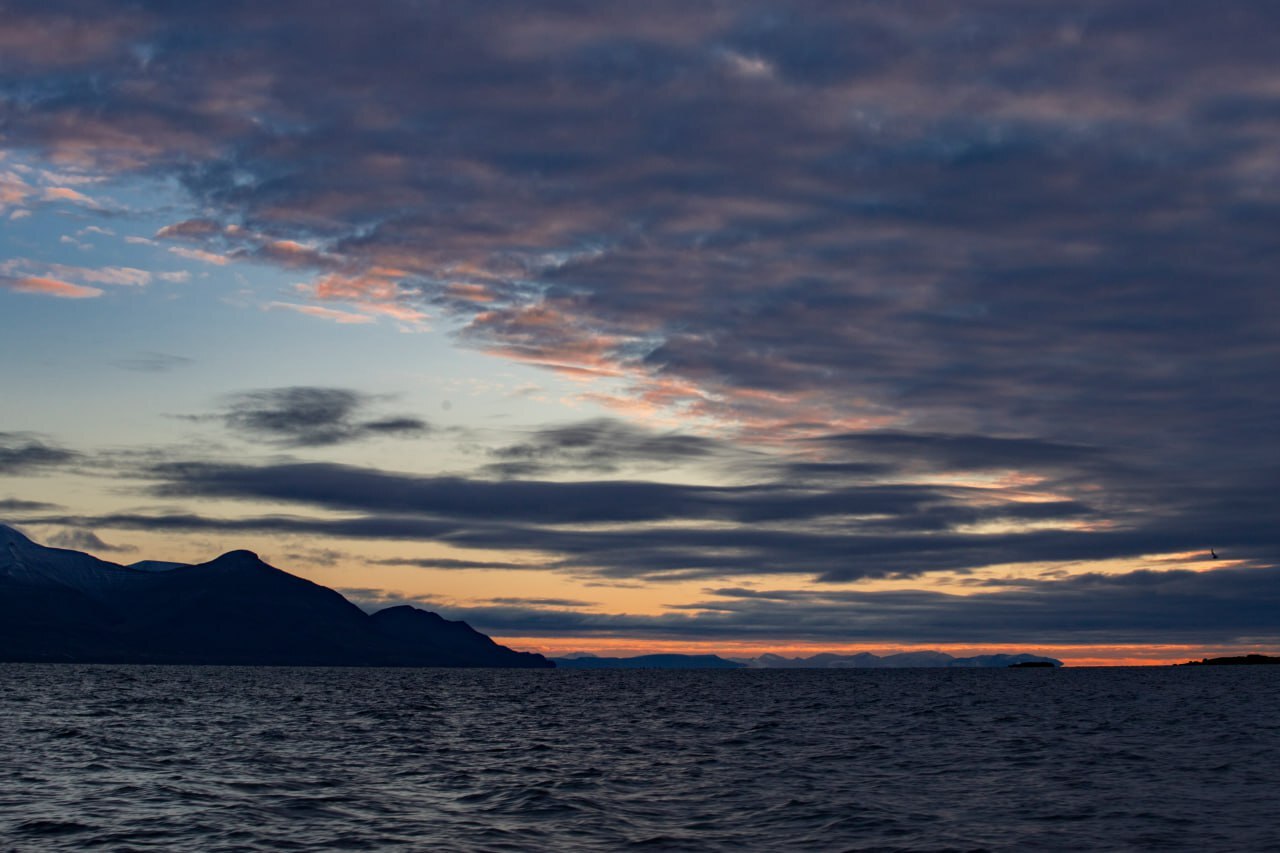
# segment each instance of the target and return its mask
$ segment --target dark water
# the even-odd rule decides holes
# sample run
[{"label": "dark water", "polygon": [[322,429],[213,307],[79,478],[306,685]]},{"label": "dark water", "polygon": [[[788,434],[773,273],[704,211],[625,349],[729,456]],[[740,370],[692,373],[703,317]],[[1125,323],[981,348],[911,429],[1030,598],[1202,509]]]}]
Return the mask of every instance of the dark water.
[{"label": "dark water", "polygon": [[291,849],[592,850],[638,847],[660,850],[1128,850],[1280,850],[1275,796],[1280,789],[1280,668],[943,671],[477,671],[0,665],[0,850],[287,850]]}]

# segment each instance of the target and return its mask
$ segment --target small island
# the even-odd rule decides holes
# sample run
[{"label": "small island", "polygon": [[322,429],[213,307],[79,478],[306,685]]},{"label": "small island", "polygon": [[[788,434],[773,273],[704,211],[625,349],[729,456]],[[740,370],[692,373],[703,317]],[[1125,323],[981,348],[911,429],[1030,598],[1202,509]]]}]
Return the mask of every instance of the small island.
[{"label": "small island", "polygon": [[1272,656],[1260,654],[1249,654],[1244,656],[1205,658],[1198,661],[1189,661],[1179,666],[1205,666],[1228,665],[1273,665],[1280,664],[1280,656]]}]

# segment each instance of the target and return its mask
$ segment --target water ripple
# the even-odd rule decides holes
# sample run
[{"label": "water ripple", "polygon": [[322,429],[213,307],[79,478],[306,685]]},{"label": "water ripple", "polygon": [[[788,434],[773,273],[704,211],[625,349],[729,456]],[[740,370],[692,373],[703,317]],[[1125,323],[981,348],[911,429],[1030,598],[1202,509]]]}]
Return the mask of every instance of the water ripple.
[{"label": "water ripple", "polygon": [[1280,777],[1280,672],[1271,669],[775,671],[501,671],[0,665],[0,767],[0,850],[454,850],[458,851],[647,849],[664,850],[1280,850],[1280,830],[1268,816]]}]

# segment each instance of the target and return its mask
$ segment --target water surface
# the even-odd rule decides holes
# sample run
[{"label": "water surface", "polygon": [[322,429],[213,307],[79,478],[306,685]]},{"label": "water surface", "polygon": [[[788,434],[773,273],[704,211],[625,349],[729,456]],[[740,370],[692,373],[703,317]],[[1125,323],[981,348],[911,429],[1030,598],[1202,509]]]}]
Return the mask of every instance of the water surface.
[{"label": "water surface", "polygon": [[288,850],[293,849],[596,850],[638,847],[665,850],[1253,850],[1280,849],[1273,794],[1280,789],[1280,667],[1043,670],[607,671],[151,667],[0,664],[0,850]]}]

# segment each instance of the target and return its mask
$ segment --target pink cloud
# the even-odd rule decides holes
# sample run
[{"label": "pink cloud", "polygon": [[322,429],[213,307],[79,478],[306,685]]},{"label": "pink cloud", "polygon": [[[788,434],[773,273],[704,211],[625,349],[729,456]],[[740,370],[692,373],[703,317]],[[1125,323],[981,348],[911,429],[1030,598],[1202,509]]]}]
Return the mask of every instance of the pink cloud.
[{"label": "pink cloud", "polygon": [[320,306],[281,302],[273,302],[266,306],[267,310],[283,309],[310,316],[328,320],[341,324],[366,324],[374,322],[374,318],[367,315],[327,308]]},{"label": "pink cloud", "polygon": [[162,227],[155,234],[155,239],[200,239],[221,234],[224,229],[220,224],[207,219],[190,219]]},{"label": "pink cloud", "polygon": [[111,266],[94,268],[55,263],[43,263],[24,258],[14,258],[0,263],[0,275],[12,279],[32,279],[62,281],[68,280],[93,285],[143,287],[150,283],[152,276],[150,272],[136,268]]},{"label": "pink cloud", "polygon": [[88,196],[75,190],[65,187],[45,187],[41,196],[47,201],[63,201],[75,203],[95,208],[99,206],[97,202]]},{"label": "pink cloud", "polygon": [[21,293],[38,294],[71,299],[94,298],[103,295],[103,290],[95,287],[82,286],[47,277],[29,276],[22,278],[12,279],[0,278],[0,285]]},{"label": "pink cloud", "polygon": [[32,188],[14,172],[2,172],[0,176],[0,207],[13,206],[23,203],[31,194]]}]

